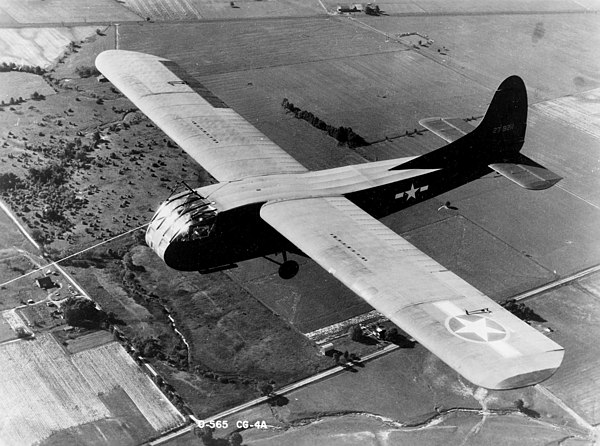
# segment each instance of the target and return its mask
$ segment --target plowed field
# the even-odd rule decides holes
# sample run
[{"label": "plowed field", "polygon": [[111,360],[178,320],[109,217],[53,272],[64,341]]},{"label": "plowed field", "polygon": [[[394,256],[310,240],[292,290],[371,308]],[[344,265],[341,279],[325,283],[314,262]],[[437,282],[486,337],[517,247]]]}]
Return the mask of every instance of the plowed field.
[{"label": "plowed field", "polygon": [[[119,344],[114,342],[68,356],[51,335],[43,334],[34,340],[9,343],[0,346],[0,417],[3,421],[3,428],[0,432],[0,443],[20,445],[32,444],[44,440],[58,431],[112,418],[118,418],[119,408],[110,404],[114,399],[101,399],[102,395],[122,389],[127,400],[131,400],[148,425],[137,441],[141,442],[157,433],[177,426],[182,420],[176,410],[156,388]],[[112,424],[105,424],[103,429],[111,429]]]}]

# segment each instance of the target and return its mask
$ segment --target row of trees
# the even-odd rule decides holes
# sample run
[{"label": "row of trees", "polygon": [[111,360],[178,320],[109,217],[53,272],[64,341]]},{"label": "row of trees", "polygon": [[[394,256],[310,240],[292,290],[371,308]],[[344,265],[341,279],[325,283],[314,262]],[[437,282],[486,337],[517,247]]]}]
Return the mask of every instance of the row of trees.
[{"label": "row of trees", "polygon": [[545,322],[547,321],[544,319],[523,303],[517,303],[514,299],[510,299],[503,304],[503,307],[522,320],[526,321]]},{"label": "row of trees", "polygon": [[34,91],[31,95],[31,98],[34,100],[43,100],[45,99],[45,95],[42,94],[37,92],[38,91]]},{"label": "row of trees", "polygon": [[302,119],[309,123],[314,127],[327,132],[329,136],[333,137],[342,144],[346,144],[351,148],[360,147],[370,145],[361,136],[357,134],[349,127],[335,127],[326,123],[312,113],[297,107],[286,98],[284,98],[282,102],[282,106],[286,111],[291,113],[298,119]]},{"label": "row of trees", "polygon": [[12,97],[9,100],[9,101],[7,104],[3,99],[0,103],[1,106],[12,105],[16,105],[20,104],[24,102],[24,99],[21,97],[16,98]]},{"label": "row of trees", "polygon": [[2,62],[0,65],[0,72],[6,72],[15,71],[26,72],[41,75],[45,73],[45,70],[38,66],[20,65],[15,64],[17,63],[11,62]]}]

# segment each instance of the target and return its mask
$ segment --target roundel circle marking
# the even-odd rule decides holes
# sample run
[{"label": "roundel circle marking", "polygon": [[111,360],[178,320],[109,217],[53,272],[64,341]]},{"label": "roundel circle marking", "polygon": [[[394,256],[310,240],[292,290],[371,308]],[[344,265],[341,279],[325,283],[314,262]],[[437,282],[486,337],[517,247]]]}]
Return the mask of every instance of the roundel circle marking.
[{"label": "roundel circle marking", "polygon": [[465,340],[472,342],[484,343],[498,341],[506,339],[508,335],[507,330],[499,323],[489,318],[478,315],[458,315],[447,319],[445,324],[447,329],[454,335]]}]

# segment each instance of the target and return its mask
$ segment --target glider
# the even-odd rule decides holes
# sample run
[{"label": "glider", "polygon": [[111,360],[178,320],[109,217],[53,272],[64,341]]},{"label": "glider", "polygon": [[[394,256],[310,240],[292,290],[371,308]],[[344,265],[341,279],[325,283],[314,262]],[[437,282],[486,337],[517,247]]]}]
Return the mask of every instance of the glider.
[{"label": "glider", "polygon": [[[100,54],[95,61],[99,70],[162,130],[219,182],[175,194],[162,203],[148,226],[146,242],[170,267],[180,270],[214,271],[247,259],[279,253],[295,252],[307,255],[461,375],[478,386],[490,389],[508,389],[533,385],[551,376],[563,361],[563,348],[518,318],[376,220],[495,171],[526,189],[547,189],[562,178],[519,153],[524,141],[528,108],[525,84],[515,75],[503,80],[480,124],[474,129],[461,120],[442,118],[424,119],[421,124],[450,143],[446,146],[421,156],[382,161],[311,172],[260,132],[203,85],[170,60],[146,54],[111,49]],[[280,276],[290,278],[298,271],[298,263],[288,260],[281,265]]]}]

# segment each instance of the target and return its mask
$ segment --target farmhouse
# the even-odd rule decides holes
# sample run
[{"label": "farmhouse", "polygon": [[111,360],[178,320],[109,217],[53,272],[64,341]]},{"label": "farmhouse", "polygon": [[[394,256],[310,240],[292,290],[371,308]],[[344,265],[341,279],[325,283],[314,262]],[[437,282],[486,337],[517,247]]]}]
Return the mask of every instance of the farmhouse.
[{"label": "farmhouse", "polygon": [[36,283],[39,288],[46,290],[50,289],[56,286],[56,285],[49,276],[44,276],[44,277],[36,279]]}]

